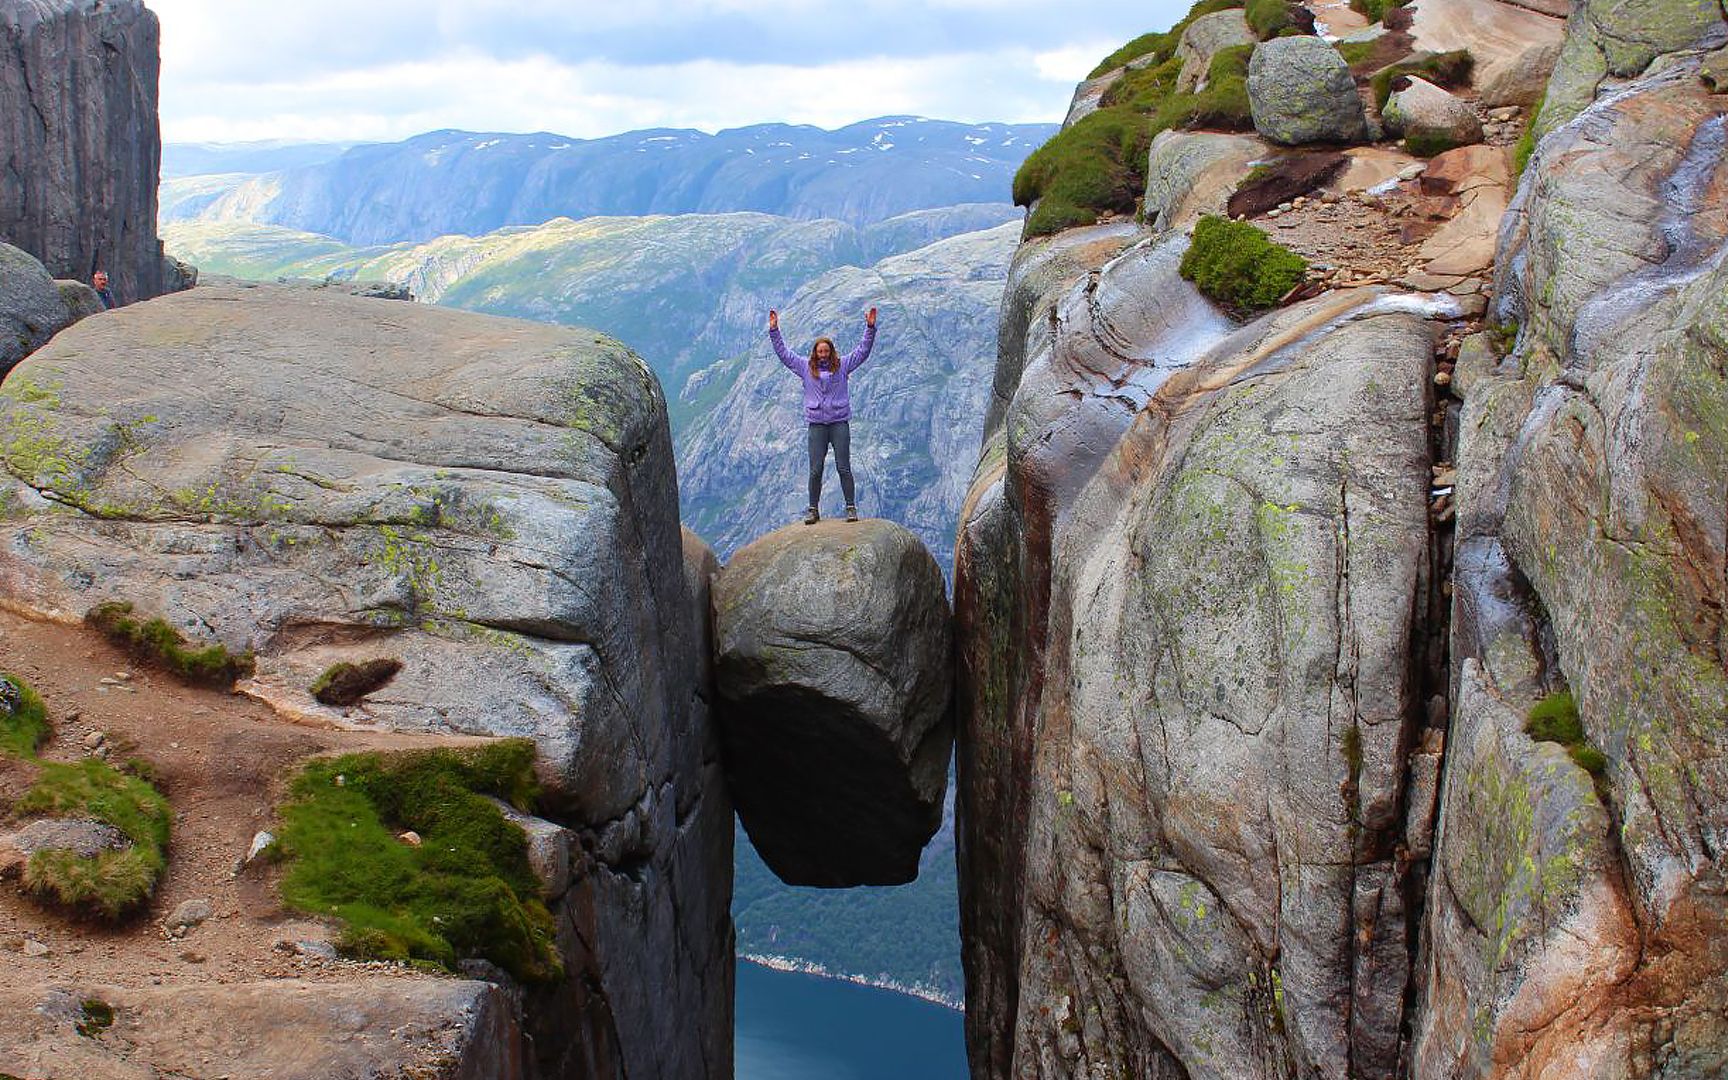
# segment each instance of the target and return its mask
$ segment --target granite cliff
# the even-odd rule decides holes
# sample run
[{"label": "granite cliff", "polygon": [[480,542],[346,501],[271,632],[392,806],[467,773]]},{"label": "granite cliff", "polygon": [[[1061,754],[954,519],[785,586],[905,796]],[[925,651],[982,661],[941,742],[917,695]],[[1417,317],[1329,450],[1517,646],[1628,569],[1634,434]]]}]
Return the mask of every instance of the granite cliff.
[{"label": "granite cliff", "polygon": [[160,154],[156,105],[159,63],[157,19],[140,0],[12,0],[0,5],[0,33],[8,55],[0,70],[0,223],[0,239],[37,257],[54,277],[88,281],[97,268],[109,271],[117,300],[124,302],[155,296],[171,286],[157,234],[157,178]]}]

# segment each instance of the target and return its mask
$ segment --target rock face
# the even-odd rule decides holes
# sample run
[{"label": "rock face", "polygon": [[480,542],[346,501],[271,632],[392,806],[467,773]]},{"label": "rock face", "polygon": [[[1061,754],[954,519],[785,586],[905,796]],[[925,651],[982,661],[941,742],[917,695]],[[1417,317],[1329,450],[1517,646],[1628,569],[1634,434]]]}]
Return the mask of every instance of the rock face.
[{"label": "rock face", "polygon": [[919,854],[939,825],[953,740],[950,614],[939,567],[913,534],[888,521],[788,526],[741,549],[714,581],[716,681],[729,784],[741,820],[764,861],[788,884],[836,887],[906,883],[916,877]]},{"label": "rock face", "polygon": [[1250,61],[1248,83],[1250,105],[1256,132],[1273,142],[1289,145],[1313,143],[1358,143],[1368,140],[1367,119],[1347,63],[1334,47],[1317,37],[1296,36],[1273,39],[1256,48]]},{"label": "rock face", "polygon": [[[257,651],[258,673],[242,690],[325,724],[357,721],[402,730],[534,737],[547,796],[541,811],[574,835],[572,884],[551,901],[569,980],[529,1001],[535,1053],[547,1075],[719,1075],[730,1061],[728,874],[731,817],[699,698],[700,646],[686,582],[665,407],[651,372],[618,344],[593,333],[299,289],[206,287],[85,321],[28,358],[0,386],[9,508],[0,585],[8,602],[53,618],[77,618],[101,599],[126,599],[199,639]],[[392,683],[346,713],[317,705],[308,687],[330,664],[386,654],[405,661]]]},{"label": "rock face", "polygon": [[[504,992],[485,982],[370,977],[342,985],[284,980],[227,986],[132,988],[83,985],[0,989],[0,1074],[24,1076],[79,1075],[127,1080],[148,1080],[163,1075],[208,1075],[213,1059],[234,1075],[313,1080],[337,1076],[408,1075],[436,1080],[523,1080],[536,1075],[516,1050],[522,1040]],[[111,1009],[111,1023],[106,1023],[97,1005]]]},{"label": "rock face", "polygon": [[[75,312],[68,300],[67,290],[53,280],[39,261],[25,252],[0,242],[0,376],[85,312]],[[78,296],[78,307],[83,308],[82,298]]]},{"label": "rock face", "polygon": [[1411,0],[1409,32],[1417,49],[1434,52],[1468,49],[1474,61],[1472,80],[1480,90],[1483,105],[1532,104],[1539,98],[1558,55],[1569,7],[1564,0],[1537,0],[1522,5],[1495,0]]},{"label": "rock face", "polygon": [[1177,91],[1191,94],[1204,86],[1209,66],[1216,55],[1226,48],[1255,44],[1258,39],[1249,27],[1242,9],[1228,9],[1203,16],[1189,25],[1179,41],[1176,56],[1183,60],[1177,83]]},{"label": "rock face", "polygon": [[116,298],[123,303],[163,292],[163,255],[157,238],[156,197],[160,151],[156,105],[159,58],[157,18],[140,0],[18,0],[0,7],[0,36],[7,44],[0,66],[0,170],[0,239],[22,248],[41,260],[55,277],[88,281],[97,268],[110,272]]},{"label": "rock face", "polygon": [[1236,186],[1254,162],[1266,155],[1266,144],[1250,136],[1207,132],[1169,131],[1158,134],[1151,145],[1143,210],[1144,219],[1161,230],[1191,227],[1203,214],[1222,214]]},{"label": "rock face", "polygon": [[[1453,619],[1454,718],[1427,923],[1429,954],[1414,1057],[1416,1074],[1469,1077],[1549,1074],[1585,1077],[1720,1075],[1728,1065],[1728,957],[1724,957],[1723,843],[1728,837],[1728,678],[1722,665],[1724,564],[1728,327],[1722,316],[1728,281],[1719,256],[1728,231],[1722,104],[1697,80],[1695,52],[1724,40],[1721,10],[1681,2],[1640,7],[1634,33],[1630,5],[1585,5],[1574,19],[1548,101],[1556,110],[1502,227],[1494,301],[1498,321],[1519,331],[1507,357],[1479,365],[1468,384],[1459,452],[1458,566]],[[1569,690],[1592,758],[1525,735],[1525,718],[1540,699]],[[1581,58],[1630,78],[1626,84],[1577,109]]]}]

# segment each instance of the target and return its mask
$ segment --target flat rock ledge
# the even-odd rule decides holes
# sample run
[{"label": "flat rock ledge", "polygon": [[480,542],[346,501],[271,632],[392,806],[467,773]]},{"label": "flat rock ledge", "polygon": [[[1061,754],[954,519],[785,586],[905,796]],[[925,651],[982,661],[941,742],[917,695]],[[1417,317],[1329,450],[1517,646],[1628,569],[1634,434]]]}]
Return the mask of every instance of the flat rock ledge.
[{"label": "flat rock ledge", "polygon": [[916,878],[919,854],[939,824],[952,742],[951,618],[942,575],[932,555],[909,531],[888,521],[785,527],[746,546],[716,577],[713,592],[718,713],[731,790],[743,825],[767,865],[788,884],[833,887],[906,883]]}]

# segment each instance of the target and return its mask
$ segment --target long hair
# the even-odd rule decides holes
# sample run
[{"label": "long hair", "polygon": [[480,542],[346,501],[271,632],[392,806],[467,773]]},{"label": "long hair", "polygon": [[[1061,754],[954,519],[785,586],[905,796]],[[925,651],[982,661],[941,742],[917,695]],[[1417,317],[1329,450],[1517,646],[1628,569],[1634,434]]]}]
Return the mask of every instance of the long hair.
[{"label": "long hair", "polygon": [[[840,366],[840,361],[837,349],[831,338],[821,337],[816,339],[812,346],[809,363],[810,374],[813,378],[818,377],[819,368],[833,372],[838,370]],[[818,359],[819,348],[824,342],[829,346],[829,359],[825,364]]]}]

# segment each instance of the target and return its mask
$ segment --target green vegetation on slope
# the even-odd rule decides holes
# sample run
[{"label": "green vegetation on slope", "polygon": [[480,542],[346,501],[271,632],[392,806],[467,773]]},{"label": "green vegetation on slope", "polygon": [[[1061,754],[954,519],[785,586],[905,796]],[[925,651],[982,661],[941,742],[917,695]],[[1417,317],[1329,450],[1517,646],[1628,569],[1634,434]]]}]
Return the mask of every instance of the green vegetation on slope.
[{"label": "green vegetation on slope", "polygon": [[1301,281],[1308,265],[1299,255],[1271,241],[1263,232],[1249,224],[1207,214],[1195,225],[1192,241],[1180,264],[1179,272],[1213,300],[1228,307],[1246,311],[1270,308]]},{"label": "green vegetation on slope", "polygon": [[1527,126],[1514,145],[1513,156],[1514,179],[1520,178],[1525,170],[1534,151],[1536,141],[1535,134],[1537,125],[1545,100],[1545,93],[1529,109]]},{"label": "green vegetation on slope", "polygon": [[1182,31],[1195,17],[1241,5],[1203,2],[1172,30],[1156,37],[1136,68],[1126,72],[1102,95],[1099,109],[1061,131],[1028,158],[1014,178],[1013,197],[1016,205],[1035,206],[1024,233],[1029,238],[1096,222],[1103,213],[1132,213],[1144,190],[1147,153],[1153,138],[1163,131],[1175,129],[1252,130],[1246,80],[1252,45],[1223,49],[1210,63],[1204,91],[1180,94],[1175,88],[1183,64],[1174,54]]},{"label": "green vegetation on slope", "polygon": [[41,761],[36,754],[50,733],[43,701],[20,677],[0,675],[0,752],[36,766],[34,781],[13,809],[20,814],[92,820],[111,826],[131,842],[132,847],[85,856],[64,848],[33,851],[21,876],[27,893],[82,914],[119,920],[147,902],[165,868],[172,813],[167,801],[147,780],[125,775],[97,757],[71,763]]},{"label": "green vegetation on slope", "polygon": [[163,619],[155,617],[142,621],[132,616],[133,606],[130,602],[110,601],[96,606],[87,613],[86,620],[112,641],[140,660],[162,668],[189,683],[225,687],[253,671],[255,662],[251,651],[233,655],[219,642],[199,648],[190,647],[184,637]]},{"label": "green vegetation on slope", "polygon": [[1606,768],[1606,759],[1602,752],[1588,743],[1575,701],[1570,691],[1562,690],[1549,695],[1534,705],[1526,717],[1525,730],[1533,740],[1551,742],[1563,746],[1576,764],[1594,776],[1600,776]]},{"label": "green vegetation on slope", "polygon": [[[472,749],[436,749],[395,754],[361,753],[310,762],[291,785],[293,801],[284,808],[279,850],[290,862],[281,890],[291,908],[338,918],[345,924],[338,946],[348,955],[369,959],[421,960],[452,969],[462,957],[484,957],[525,982],[549,981],[562,975],[552,920],[527,856],[527,837],[486,795],[526,810],[536,796],[532,741],[514,738]],[[419,833],[419,846],[398,839],[405,829]]]}]

